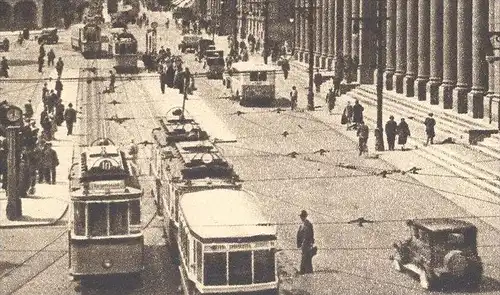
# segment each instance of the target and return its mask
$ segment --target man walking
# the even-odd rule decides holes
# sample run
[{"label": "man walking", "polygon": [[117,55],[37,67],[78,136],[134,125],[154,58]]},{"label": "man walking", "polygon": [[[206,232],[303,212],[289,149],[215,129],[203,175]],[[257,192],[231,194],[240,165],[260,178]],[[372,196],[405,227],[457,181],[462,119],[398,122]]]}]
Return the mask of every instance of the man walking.
[{"label": "man walking", "polygon": [[52,48],[51,48],[48,53],[47,55],[48,61],[48,66],[54,66],[54,61],[56,57],[54,52]]},{"label": "man walking", "polygon": [[108,89],[110,93],[114,93],[115,91],[115,85],[116,77],[113,71],[110,70],[109,72],[110,74],[110,78],[109,89]]},{"label": "man walking", "polygon": [[59,100],[60,98],[61,100],[61,94],[63,89],[63,85],[60,79],[60,77],[58,77],[55,83],[55,88],[56,94]]},{"label": "man walking", "polygon": [[9,77],[8,73],[9,67],[8,62],[5,56],[1,58],[3,59],[2,60],[0,64],[0,77],[4,76],[3,77],[7,78]]},{"label": "man walking", "polygon": [[288,77],[288,74],[290,70],[290,65],[288,59],[284,58],[283,58],[281,66],[284,76],[285,81]]},{"label": "man walking", "polygon": [[41,73],[42,73],[42,71],[44,63],[44,56],[40,55],[38,58],[38,72]]},{"label": "man walking", "polygon": [[385,126],[385,130],[387,138],[388,146],[389,151],[394,151],[395,141],[396,136],[397,132],[397,124],[394,119],[394,116],[391,115]]},{"label": "man walking", "polygon": [[73,125],[76,121],[76,111],[72,108],[73,106],[71,102],[70,104],[69,102],[68,107],[65,111],[64,115],[64,119],[66,123],[67,131],[67,135],[72,135],[73,127]]},{"label": "man walking", "polygon": [[61,57],[60,56],[56,64],[56,70],[59,78],[60,77],[61,77],[64,66],[64,63]]},{"label": "man walking", "polygon": [[334,92],[335,96],[340,96],[340,94],[341,80],[342,80],[340,76],[339,75],[335,75],[333,78],[333,80]]},{"label": "man walking", "polygon": [[330,116],[332,113],[333,108],[334,110],[336,99],[335,92],[330,87],[328,94],[327,92],[326,100],[328,107],[329,112]]},{"label": "man walking", "polygon": [[434,118],[433,117],[433,113],[429,113],[428,117],[425,119],[424,124],[426,127],[425,131],[426,131],[427,138],[425,146],[426,144],[426,147],[429,143],[430,141],[430,144],[433,144],[433,139],[435,136],[435,126],[436,122]]},{"label": "man walking", "polygon": [[357,131],[358,141],[359,156],[360,156],[364,153],[368,153],[367,142],[369,135],[369,129],[367,125],[366,124],[365,125],[363,120],[360,121]]},{"label": "man walking", "polygon": [[296,87],[297,86],[292,86],[292,91],[290,92],[291,104],[291,110],[295,110],[297,106],[298,94]]},{"label": "man walking", "polygon": [[312,259],[313,255],[314,235],[314,231],[312,223],[307,219],[308,214],[306,210],[302,210],[299,216],[302,222],[298,230],[297,235],[297,248],[301,248],[301,253],[300,274],[313,273]]},{"label": "man walking", "polygon": [[358,128],[357,127],[363,120],[363,115],[364,107],[358,102],[360,101],[356,99],[353,108],[353,113],[352,120],[355,125],[354,128]]},{"label": "man walking", "polygon": [[43,171],[43,176],[45,181],[50,184],[55,184],[56,182],[56,168],[59,164],[58,156],[56,151],[52,149],[52,144],[49,142],[47,142],[43,151],[42,165]]}]

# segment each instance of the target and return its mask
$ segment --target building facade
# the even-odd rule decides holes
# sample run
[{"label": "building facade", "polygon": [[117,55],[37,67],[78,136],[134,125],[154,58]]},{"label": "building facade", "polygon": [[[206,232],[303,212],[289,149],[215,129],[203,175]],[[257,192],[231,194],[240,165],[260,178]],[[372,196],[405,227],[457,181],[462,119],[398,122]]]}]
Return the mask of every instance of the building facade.
[{"label": "building facade", "polygon": [[[297,60],[307,62],[312,54],[316,66],[325,69],[334,70],[341,60],[351,59],[358,72],[353,78],[360,84],[370,84],[375,82],[374,73],[376,67],[377,31],[377,17],[387,18],[382,27],[384,52],[383,61],[385,65],[385,89],[450,109],[462,114],[468,114],[474,118],[484,118],[498,128],[500,85],[500,0],[384,0],[380,8],[375,0],[295,0],[295,38],[294,46]],[[310,37],[308,18],[311,9],[313,14],[312,33]],[[309,42],[313,42],[313,52],[309,50]]]}]

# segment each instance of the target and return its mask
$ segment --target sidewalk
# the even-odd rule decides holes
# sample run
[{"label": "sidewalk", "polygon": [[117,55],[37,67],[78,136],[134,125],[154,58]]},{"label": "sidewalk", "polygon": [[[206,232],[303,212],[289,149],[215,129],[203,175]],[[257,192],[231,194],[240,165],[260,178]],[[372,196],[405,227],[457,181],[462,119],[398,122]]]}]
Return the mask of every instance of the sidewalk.
[{"label": "sidewalk", "polygon": [[[72,161],[73,150],[75,135],[71,136],[66,135],[67,131],[64,123],[58,129],[54,137],[58,140],[52,141],[53,145],[53,149],[57,152],[60,164],[56,169],[57,181],[55,185],[43,184],[37,183],[35,187],[36,191],[34,195],[21,199],[22,205],[22,219],[14,221],[8,220],[6,216],[7,197],[5,190],[0,190],[0,228],[6,228],[49,225],[55,224],[63,218],[68,210],[69,195],[68,190],[69,182],[68,177],[69,171]],[[62,99],[66,107],[70,103],[76,105],[78,82],[64,82],[64,89],[62,93]],[[40,114],[43,108],[42,104],[38,105],[34,105],[34,117],[38,125]],[[66,77],[78,77],[78,70],[66,69],[63,75]],[[49,89],[53,89],[55,81],[54,78],[48,85]],[[50,77],[57,78],[55,70],[51,73]]]}]

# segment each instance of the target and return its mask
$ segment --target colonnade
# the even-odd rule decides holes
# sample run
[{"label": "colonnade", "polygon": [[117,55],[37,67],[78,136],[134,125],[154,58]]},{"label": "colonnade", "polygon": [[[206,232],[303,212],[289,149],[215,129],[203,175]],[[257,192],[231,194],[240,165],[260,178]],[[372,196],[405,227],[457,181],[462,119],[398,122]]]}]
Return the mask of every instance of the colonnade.
[{"label": "colonnade", "polygon": [[[387,19],[384,29],[385,43],[385,61],[384,84],[385,88],[415,99],[441,105],[446,109],[452,109],[459,113],[467,113],[476,119],[485,116],[496,116],[498,122],[498,94],[500,90],[500,48],[493,52],[488,53],[488,35],[496,23],[492,18],[500,19],[500,0],[384,0]],[[373,76],[376,65],[376,32],[377,0],[314,0],[313,8],[309,7],[309,0],[295,0],[295,49],[297,60],[308,63],[309,54],[313,54],[316,67],[335,71],[341,59],[351,58],[357,70],[354,78],[357,83],[370,84],[375,82]],[[309,42],[307,17],[310,9],[313,9],[314,16],[313,31],[314,52],[308,52]]]}]

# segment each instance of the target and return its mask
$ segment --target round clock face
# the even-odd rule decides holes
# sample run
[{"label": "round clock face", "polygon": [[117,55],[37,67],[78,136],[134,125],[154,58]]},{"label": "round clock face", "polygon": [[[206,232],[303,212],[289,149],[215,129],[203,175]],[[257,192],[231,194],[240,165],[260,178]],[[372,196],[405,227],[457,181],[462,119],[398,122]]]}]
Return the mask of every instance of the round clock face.
[{"label": "round clock face", "polygon": [[19,121],[22,117],[22,110],[16,107],[10,107],[6,114],[7,118],[10,122],[14,122]]}]

